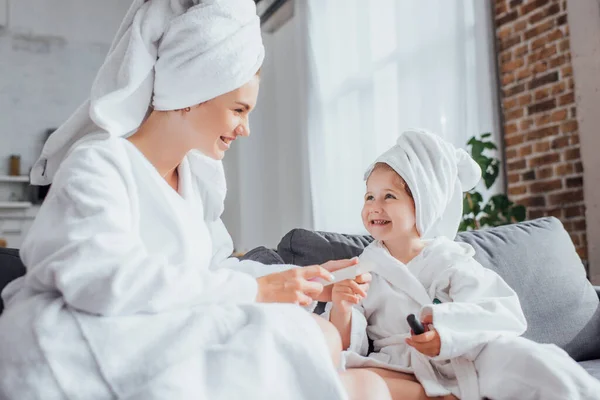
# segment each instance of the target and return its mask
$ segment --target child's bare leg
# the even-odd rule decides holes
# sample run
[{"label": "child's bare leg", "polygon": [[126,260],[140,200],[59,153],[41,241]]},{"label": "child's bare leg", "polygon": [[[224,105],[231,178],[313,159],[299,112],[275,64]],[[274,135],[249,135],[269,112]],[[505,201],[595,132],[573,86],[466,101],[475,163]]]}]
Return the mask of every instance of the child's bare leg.
[{"label": "child's bare leg", "polygon": [[422,386],[413,375],[380,368],[364,368],[382,377],[389,389],[393,400],[427,400],[431,399],[444,400],[458,400],[455,396],[451,395],[442,397],[437,397],[433,398],[427,396]]},{"label": "child's bare leg", "polygon": [[[427,396],[422,386],[416,380],[413,375],[377,368],[365,368],[363,369],[352,369],[340,373],[341,380],[351,400],[368,400],[372,399],[393,400],[425,400],[434,399]],[[319,326],[325,338],[330,354],[331,359],[336,368],[339,366],[342,348],[341,338],[338,331],[330,322],[319,316],[313,314],[312,316]],[[447,396],[442,398],[434,398],[440,400],[458,400],[453,396]]]},{"label": "child's bare leg", "polygon": [[365,369],[350,369],[340,373],[340,377],[347,392],[350,400],[394,400],[391,396],[388,388],[383,378],[372,372]]}]

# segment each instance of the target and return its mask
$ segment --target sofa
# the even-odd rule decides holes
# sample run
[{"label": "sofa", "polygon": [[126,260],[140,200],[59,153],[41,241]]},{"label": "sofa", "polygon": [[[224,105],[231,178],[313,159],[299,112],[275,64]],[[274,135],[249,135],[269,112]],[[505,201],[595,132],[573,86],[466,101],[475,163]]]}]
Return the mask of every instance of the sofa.
[{"label": "sofa", "polygon": [[[468,243],[475,248],[477,260],[485,267],[497,271],[518,294],[529,326],[524,336],[539,343],[553,343],[564,349],[592,375],[600,380],[600,287],[593,287],[586,277],[585,270],[569,236],[558,219],[550,217],[500,227],[459,233],[455,240]],[[283,263],[305,266],[324,263],[329,260],[356,257],[373,239],[368,236],[362,236],[294,229],[283,238],[275,251],[264,248],[256,249],[248,253],[243,257],[270,264]]]},{"label": "sofa", "polygon": [[[476,259],[485,267],[494,270],[504,278],[519,295],[528,324],[528,328],[524,336],[539,343],[553,343],[564,349],[590,373],[600,380],[600,288],[593,287],[587,279],[584,268],[568,234],[558,219],[552,217],[538,219],[521,223],[488,229],[458,233],[456,240],[470,244],[476,249]],[[369,236],[350,235],[295,229],[283,237],[276,250],[260,247],[245,254],[242,258],[255,260],[268,264],[286,263],[303,266],[320,264],[333,259],[349,258],[359,255],[372,240]],[[9,282],[26,272],[20,261],[17,249],[0,249],[0,291]],[[3,309],[0,301],[0,314]]]}]

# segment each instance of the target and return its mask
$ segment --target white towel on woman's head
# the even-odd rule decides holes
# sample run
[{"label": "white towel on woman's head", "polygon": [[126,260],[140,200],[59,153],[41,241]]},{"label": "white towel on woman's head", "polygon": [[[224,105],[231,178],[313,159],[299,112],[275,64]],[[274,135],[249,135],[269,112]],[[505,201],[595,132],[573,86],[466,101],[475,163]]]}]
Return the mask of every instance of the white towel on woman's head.
[{"label": "white towel on woman's head", "polygon": [[416,214],[416,226],[420,235],[424,240],[440,236],[445,236],[453,240],[456,236],[462,215],[463,193],[473,188],[481,178],[481,170],[479,166],[464,150],[456,148],[451,144],[434,134],[423,130],[409,130],[401,134],[397,141],[396,145],[378,157],[365,174],[365,181],[369,177],[376,163],[386,163],[392,168],[403,178],[410,189],[414,198]]},{"label": "white towel on woman's head", "polygon": [[90,133],[104,132],[108,135],[126,136],[136,130],[144,120],[151,106],[158,110],[173,110],[195,105],[236,89],[250,81],[262,64],[264,57],[259,18],[253,0],[134,0],[121,25],[92,87],[90,98],[48,139],[41,156],[32,169],[31,180],[33,184],[49,184],[63,159],[75,142]]}]

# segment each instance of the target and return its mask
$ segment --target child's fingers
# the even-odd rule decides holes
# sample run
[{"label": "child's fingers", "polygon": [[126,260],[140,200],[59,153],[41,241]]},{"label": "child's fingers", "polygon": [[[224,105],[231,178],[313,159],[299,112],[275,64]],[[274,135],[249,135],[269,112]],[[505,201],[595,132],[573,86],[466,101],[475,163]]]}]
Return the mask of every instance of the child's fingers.
[{"label": "child's fingers", "polygon": [[365,297],[367,296],[367,292],[362,288],[361,288],[359,284],[352,280],[348,280],[347,286],[351,288],[354,293],[359,295],[363,297]]},{"label": "child's fingers", "polygon": [[355,281],[360,284],[367,284],[371,282],[372,280],[372,275],[369,273],[365,273],[360,275],[355,278]]},{"label": "child's fingers", "polygon": [[424,316],[422,322],[424,325],[427,324],[433,324],[433,316],[432,314],[428,314]]},{"label": "child's fingers", "polygon": [[407,338],[406,341],[407,344],[412,347],[421,352],[423,351],[420,351],[424,348],[423,344],[415,342],[409,338]]},{"label": "child's fingers", "polygon": [[344,284],[335,284],[333,291],[337,297],[338,294],[344,294],[354,296],[360,300],[366,297],[366,293],[363,289],[357,290],[357,286],[358,286],[355,282],[351,281],[344,281],[343,280]]},{"label": "child's fingers", "polygon": [[351,296],[360,298],[364,297],[359,294],[357,294],[350,286],[346,286],[344,285],[342,286],[334,287],[333,293],[334,292],[336,296],[341,296],[339,295],[346,296]]},{"label": "child's fingers", "polygon": [[433,341],[436,337],[436,332],[434,331],[427,331],[422,334],[418,335],[414,335],[411,337],[412,341],[416,342],[417,343],[427,343]]},{"label": "child's fingers", "polygon": [[338,288],[342,288],[351,290],[350,284],[350,280],[344,280],[339,282],[338,282],[334,284],[334,287]]},{"label": "child's fingers", "polygon": [[333,285],[335,286],[334,287],[333,291],[337,293],[345,293],[354,294],[354,292],[352,288],[348,285],[347,285],[342,282],[338,284]]},{"label": "child's fingers", "polygon": [[359,284],[359,286],[365,293],[368,292],[368,291],[370,287],[370,283],[367,283],[363,284]]},{"label": "child's fingers", "polygon": [[438,355],[438,351],[439,351],[436,345],[431,343],[419,343],[415,342],[409,338],[407,338],[406,343],[410,346],[414,348],[421,353],[432,357]]},{"label": "child's fingers", "polygon": [[438,355],[433,349],[421,348],[414,348],[418,351],[422,354],[423,354],[429,357],[434,357]]},{"label": "child's fingers", "polygon": [[342,294],[338,297],[339,302],[340,301],[345,301],[351,304],[357,304],[360,302],[361,298],[358,296],[354,294],[346,293]]}]

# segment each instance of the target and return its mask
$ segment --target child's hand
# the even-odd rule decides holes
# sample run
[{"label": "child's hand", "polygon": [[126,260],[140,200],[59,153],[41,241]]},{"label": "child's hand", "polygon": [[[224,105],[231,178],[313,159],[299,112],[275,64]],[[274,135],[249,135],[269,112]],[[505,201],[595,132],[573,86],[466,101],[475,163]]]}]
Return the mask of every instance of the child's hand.
[{"label": "child's hand", "polygon": [[441,339],[437,330],[427,328],[428,325],[432,323],[432,316],[428,315],[422,322],[425,327],[426,327],[427,331],[419,335],[415,335],[411,330],[411,338],[407,338],[406,343],[421,353],[430,357],[434,357],[439,355],[441,348]]},{"label": "child's hand", "polygon": [[332,301],[335,307],[340,307],[344,309],[349,309],[353,304],[357,304],[367,296],[367,292],[354,280],[344,280],[333,285],[332,294]]}]

